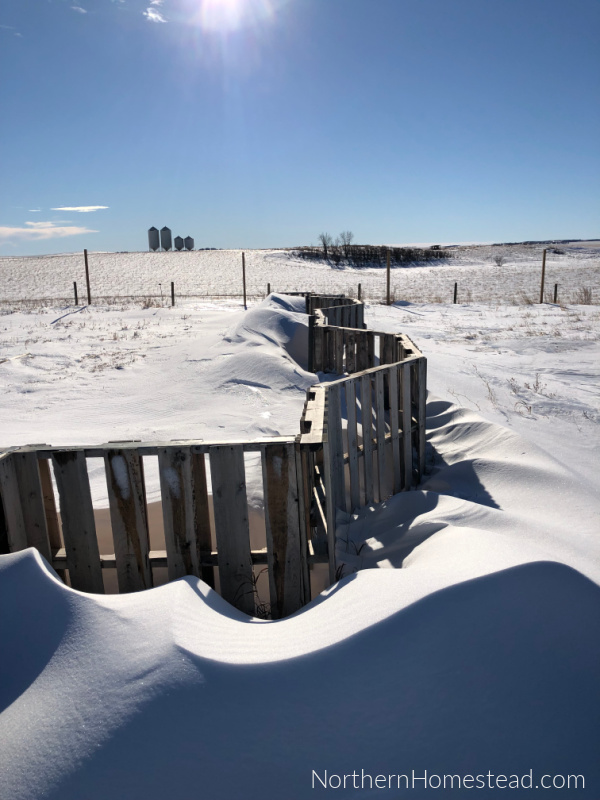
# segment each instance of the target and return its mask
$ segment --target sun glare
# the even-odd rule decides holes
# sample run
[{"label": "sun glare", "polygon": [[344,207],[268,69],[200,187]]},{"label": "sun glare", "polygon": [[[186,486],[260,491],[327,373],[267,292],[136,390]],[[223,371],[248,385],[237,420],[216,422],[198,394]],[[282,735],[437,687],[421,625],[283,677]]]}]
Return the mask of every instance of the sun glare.
[{"label": "sun glare", "polygon": [[199,22],[204,30],[220,32],[234,31],[244,27],[256,25],[271,18],[274,11],[273,0],[200,0],[199,11]]}]

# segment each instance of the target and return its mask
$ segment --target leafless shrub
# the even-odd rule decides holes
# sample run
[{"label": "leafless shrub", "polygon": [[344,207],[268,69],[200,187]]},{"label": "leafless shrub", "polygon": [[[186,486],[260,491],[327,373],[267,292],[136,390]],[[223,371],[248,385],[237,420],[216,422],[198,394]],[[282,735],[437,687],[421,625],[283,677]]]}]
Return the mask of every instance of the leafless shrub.
[{"label": "leafless shrub", "polygon": [[153,297],[145,297],[142,301],[142,308],[144,309],[153,308],[157,308],[161,306],[161,304],[157,298]]},{"label": "leafless shrub", "polygon": [[592,291],[591,287],[583,287],[579,289],[575,296],[575,303],[579,304],[592,305]]}]

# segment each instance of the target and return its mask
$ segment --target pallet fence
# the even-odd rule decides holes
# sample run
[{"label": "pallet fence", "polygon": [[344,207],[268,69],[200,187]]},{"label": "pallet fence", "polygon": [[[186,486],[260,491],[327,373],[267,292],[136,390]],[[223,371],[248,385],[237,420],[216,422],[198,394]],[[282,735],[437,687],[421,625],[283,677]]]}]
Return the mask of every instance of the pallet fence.
[{"label": "pallet fence", "polygon": [[[257,613],[256,566],[268,571],[270,618],[283,618],[303,607],[311,598],[310,573],[313,563],[328,563],[330,583],[336,580],[335,543],[336,513],[354,510],[415,486],[424,472],[425,459],[426,360],[407,336],[364,330],[364,306],[353,299],[305,293],[307,310],[310,314],[309,360],[316,370],[344,376],[309,388],[297,435],[276,437],[250,442],[112,442],[90,447],[56,447],[40,445],[11,448],[0,453],[0,553],[10,553],[34,546],[72,588],[87,592],[104,593],[103,569],[116,569],[119,592],[141,591],[153,587],[153,568],[166,567],[169,580],[194,575],[215,588],[215,576],[224,599],[251,616]],[[260,455],[266,548],[251,550],[245,459],[246,452]],[[101,554],[88,474],[89,461],[103,464],[107,484],[113,552]],[[149,456],[158,459],[164,540],[162,549],[151,550],[144,464]]]}]

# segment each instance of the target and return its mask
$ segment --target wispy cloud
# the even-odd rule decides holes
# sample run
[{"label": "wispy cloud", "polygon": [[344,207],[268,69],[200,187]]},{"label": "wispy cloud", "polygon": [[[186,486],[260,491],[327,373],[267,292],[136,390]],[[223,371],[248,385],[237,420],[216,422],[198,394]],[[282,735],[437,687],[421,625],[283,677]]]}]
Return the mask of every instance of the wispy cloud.
[{"label": "wispy cloud", "polygon": [[163,14],[159,11],[159,7],[163,5],[164,0],[150,0],[150,6],[142,13],[149,21],[157,23],[166,23],[167,21]]},{"label": "wispy cloud", "polygon": [[71,9],[81,14],[86,14],[88,13],[87,10],[79,6],[71,6]]},{"label": "wispy cloud", "polygon": [[28,209],[29,214],[30,213],[34,213],[41,212],[41,208],[34,208],[32,209]]},{"label": "wispy cloud", "polygon": [[87,213],[109,208],[110,207],[99,205],[93,206],[66,207],[57,207],[50,209],[56,211],[70,211],[83,213]]},{"label": "wispy cloud", "polygon": [[45,222],[26,222],[24,227],[14,227],[0,226],[0,242],[15,241],[36,241],[66,237],[84,234],[96,233],[99,231],[77,226],[58,226],[50,221]]},{"label": "wispy cloud", "polygon": [[17,37],[22,38],[22,34],[19,32],[17,30],[14,26],[6,25],[0,25],[0,30],[4,30],[10,33],[12,33],[13,36]]}]

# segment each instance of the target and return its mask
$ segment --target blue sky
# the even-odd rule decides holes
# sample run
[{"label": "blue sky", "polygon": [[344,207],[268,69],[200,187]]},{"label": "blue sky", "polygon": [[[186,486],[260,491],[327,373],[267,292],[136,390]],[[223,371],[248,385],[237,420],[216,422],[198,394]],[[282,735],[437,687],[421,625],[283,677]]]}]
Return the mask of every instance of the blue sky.
[{"label": "blue sky", "polygon": [[7,255],[93,250],[146,250],[148,227],[168,225],[175,234],[194,236],[197,247],[274,247],[316,243],[319,232],[351,229],[359,243],[493,241],[600,236],[600,1],[592,0],[153,0],[5,0],[0,10],[0,253]]}]

